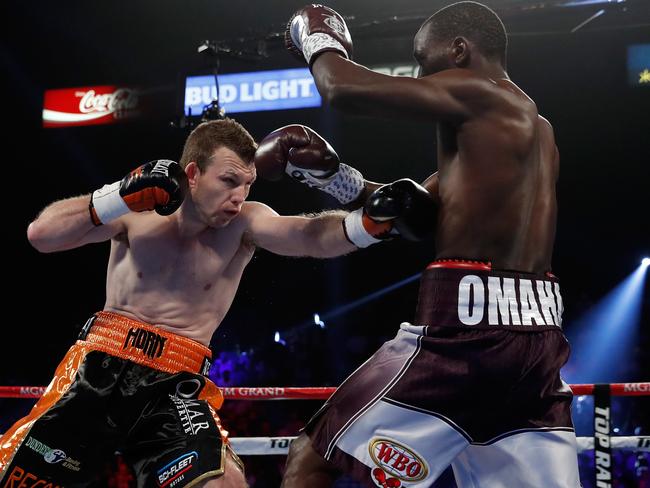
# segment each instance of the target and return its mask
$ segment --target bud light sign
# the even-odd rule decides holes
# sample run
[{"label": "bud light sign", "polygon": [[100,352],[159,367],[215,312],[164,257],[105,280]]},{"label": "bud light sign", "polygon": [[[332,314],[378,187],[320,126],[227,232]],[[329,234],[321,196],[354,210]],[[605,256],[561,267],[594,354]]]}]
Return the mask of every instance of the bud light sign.
[{"label": "bud light sign", "polygon": [[136,91],[130,88],[120,88],[113,86],[97,86],[89,87],[46,90],[44,98],[43,121],[43,127],[58,127],[92,125],[113,123],[119,120],[132,117],[137,113],[138,103],[138,97]]},{"label": "bud light sign", "polygon": [[[290,69],[240,73],[219,75],[219,106],[224,108],[227,114],[241,112],[292,109],[312,107],[319,107],[321,103],[321,98],[317,90],[312,76],[307,68]],[[186,78],[184,107],[186,115],[200,115],[204,107],[217,98],[217,93],[214,75],[194,76]]]}]

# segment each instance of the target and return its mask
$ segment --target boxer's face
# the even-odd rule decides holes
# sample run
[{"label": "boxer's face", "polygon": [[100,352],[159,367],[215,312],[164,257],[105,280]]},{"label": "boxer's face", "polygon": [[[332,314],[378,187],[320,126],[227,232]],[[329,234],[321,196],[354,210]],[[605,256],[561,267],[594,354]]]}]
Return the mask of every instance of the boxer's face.
[{"label": "boxer's face", "polygon": [[413,54],[420,67],[419,73],[419,77],[430,75],[441,71],[455,67],[450,59],[448,47],[431,36],[430,29],[424,24],[415,36]]},{"label": "boxer's face", "polygon": [[236,153],[224,146],[215,150],[203,173],[197,167],[195,177],[190,179],[190,185],[192,192],[192,198],[198,214],[203,222],[211,227],[217,228],[226,226],[239,214],[256,176],[254,165],[245,163]]}]

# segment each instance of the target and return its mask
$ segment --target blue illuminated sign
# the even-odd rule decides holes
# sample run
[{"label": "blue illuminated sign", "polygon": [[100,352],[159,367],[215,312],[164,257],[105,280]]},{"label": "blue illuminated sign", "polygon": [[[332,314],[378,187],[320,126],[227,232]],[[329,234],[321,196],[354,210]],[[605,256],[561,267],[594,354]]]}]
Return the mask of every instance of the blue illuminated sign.
[{"label": "blue illuminated sign", "polygon": [[[219,106],[224,108],[227,114],[242,112],[291,109],[311,107],[320,107],[321,99],[308,68],[292,69],[251,72],[219,75]],[[186,78],[184,107],[185,114],[200,115],[204,107],[217,97],[214,75],[206,76],[192,76]]]},{"label": "blue illuminated sign", "polygon": [[628,81],[631,86],[643,86],[650,87],[650,44],[637,44],[628,46]]}]

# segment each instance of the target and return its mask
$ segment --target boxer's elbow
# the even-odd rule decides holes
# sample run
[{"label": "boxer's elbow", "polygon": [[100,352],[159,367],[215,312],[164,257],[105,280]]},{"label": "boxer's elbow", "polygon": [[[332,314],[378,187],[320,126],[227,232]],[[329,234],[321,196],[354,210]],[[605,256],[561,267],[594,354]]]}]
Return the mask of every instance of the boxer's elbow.
[{"label": "boxer's elbow", "polygon": [[40,225],[36,221],[32,221],[29,225],[27,229],[27,237],[30,244],[36,249],[42,252],[41,249],[43,246],[43,237]]},{"label": "boxer's elbow", "polygon": [[323,97],[326,104],[327,104],[338,110],[345,111],[354,109],[355,101],[354,91],[351,87],[344,84],[336,84],[324,91]]},{"label": "boxer's elbow", "polygon": [[46,225],[44,225],[37,219],[29,224],[27,231],[27,237],[30,244],[38,251],[42,253],[48,253],[57,251],[58,249],[54,246]]},{"label": "boxer's elbow", "polygon": [[316,85],[324,103],[341,110],[353,110],[359,101],[355,100],[367,90],[367,70],[334,53],[327,52],[317,58],[312,67],[312,72]]},{"label": "boxer's elbow", "polygon": [[354,100],[355,94],[358,90],[346,79],[333,73],[331,73],[326,76],[319,77],[317,80],[318,91],[322,98],[324,103],[340,110],[344,110],[352,108],[352,104]]}]

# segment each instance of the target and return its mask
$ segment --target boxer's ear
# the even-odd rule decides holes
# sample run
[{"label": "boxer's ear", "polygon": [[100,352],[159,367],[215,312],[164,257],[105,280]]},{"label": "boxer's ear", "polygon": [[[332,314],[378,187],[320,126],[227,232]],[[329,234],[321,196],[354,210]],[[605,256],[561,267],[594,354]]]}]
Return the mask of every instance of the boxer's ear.
[{"label": "boxer's ear", "polygon": [[468,66],[471,58],[471,52],[468,40],[461,36],[456,37],[452,43],[451,50],[451,55],[452,61],[455,66],[460,68],[464,68]]}]

